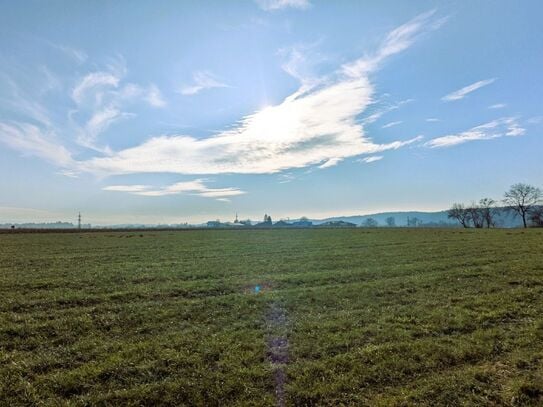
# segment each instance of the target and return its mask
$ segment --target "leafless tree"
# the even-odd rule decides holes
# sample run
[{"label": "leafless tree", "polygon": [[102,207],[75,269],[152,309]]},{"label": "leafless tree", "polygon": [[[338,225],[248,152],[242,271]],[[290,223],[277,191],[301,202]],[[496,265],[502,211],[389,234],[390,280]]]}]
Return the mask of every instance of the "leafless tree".
[{"label": "leafless tree", "polygon": [[543,205],[538,205],[540,206],[535,206],[532,210],[530,215],[530,219],[533,225],[537,227],[543,227]]},{"label": "leafless tree", "polygon": [[378,222],[374,219],[370,217],[371,218],[367,218],[362,224],[363,227],[376,227],[378,226]]},{"label": "leafless tree", "polygon": [[474,202],[472,202],[466,209],[469,215],[469,218],[473,224],[474,228],[483,228],[484,226],[484,218],[480,207]]},{"label": "leafless tree", "polygon": [[496,201],[491,198],[484,198],[480,199],[478,207],[484,223],[486,223],[486,227],[489,228],[495,226],[495,221],[494,219],[497,213],[496,205]]},{"label": "leafless tree", "polygon": [[511,186],[509,190],[505,193],[503,202],[507,207],[507,209],[511,211],[516,215],[522,218],[524,228],[527,228],[527,218],[531,211],[541,202],[543,195],[541,189],[538,188],[531,185],[520,183],[518,183]]},{"label": "leafless tree", "polygon": [[391,227],[395,227],[396,226],[395,219],[394,217],[390,216],[391,217],[387,217],[385,221],[386,221],[387,226]]},{"label": "leafless tree", "polygon": [[468,228],[471,218],[470,211],[462,204],[458,203],[454,203],[448,211],[448,218],[456,219],[464,228]]},{"label": "leafless tree", "polygon": [[416,217],[408,217],[407,220],[407,226],[410,227],[418,227],[422,225],[423,224],[422,220],[421,220]]}]

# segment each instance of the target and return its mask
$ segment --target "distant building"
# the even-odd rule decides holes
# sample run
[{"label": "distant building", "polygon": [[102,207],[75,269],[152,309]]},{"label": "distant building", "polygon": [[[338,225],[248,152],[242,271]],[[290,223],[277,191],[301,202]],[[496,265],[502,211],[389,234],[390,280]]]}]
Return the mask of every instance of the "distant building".
[{"label": "distant building", "polygon": [[221,222],[218,220],[214,220],[216,221],[208,221],[207,223],[207,227],[214,228],[222,227],[220,226],[222,225]]},{"label": "distant building", "polygon": [[312,227],[313,225],[313,223],[307,219],[303,219],[303,218],[299,220],[292,223],[292,226],[299,227]]},{"label": "distant building", "polygon": [[342,221],[328,221],[317,226],[320,227],[340,228],[352,228],[356,227],[356,224],[350,222]]}]

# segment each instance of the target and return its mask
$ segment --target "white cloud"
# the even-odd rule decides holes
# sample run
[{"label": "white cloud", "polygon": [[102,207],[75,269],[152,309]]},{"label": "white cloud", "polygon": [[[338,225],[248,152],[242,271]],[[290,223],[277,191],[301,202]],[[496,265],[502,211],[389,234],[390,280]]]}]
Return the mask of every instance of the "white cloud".
[{"label": "white cloud", "polygon": [[279,172],[286,169],[297,168],[358,155],[374,153],[401,147],[416,140],[398,141],[386,144],[375,144],[364,136],[363,127],[355,121],[357,116],[367,106],[371,99],[372,87],[367,78],[362,77],[357,79],[351,78],[305,94],[293,94],[278,105],[271,106],[243,119],[238,127],[209,138],[201,139],[183,135],[154,137],[139,146],[120,151],[107,157],[95,158],[81,163],[81,168],[87,171],[108,174],[121,174],[151,172],[161,172],[191,174],[248,173],[254,174]]},{"label": "white cloud", "polygon": [[[365,135],[363,125],[357,118],[372,102],[373,88],[367,70],[355,68],[355,64],[341,66],[340,70],[330,77],[322,80],[319,85],[309,89],[303,86],[277,105],[267,107],[242,119],[236,127],[207,138],[198,138],[187,135],[165,135],[153,137],[140,145],[113,153],[109,156],[93,158],[79,164],[81,170],[102,174],[154,173],[207,174],[234,173],[253,174],[274,173],[289,169],[306,167],[311,165],[332,166],[345,158],[365,154],[375,154],[386,150],[399,148],[416,141],[420,138],[383,144],[376,144]],[[432,13],[426,13],[398,28],[388,35],[382,46],[370,60],[381,60],[407,48],[424,29],[436,27],[429,19]],[[409,101],[404,101],[387,109],[390,110]]]},{"label": "white cloud", "polygon": [[501,109],[506,107],[507,105],[503,103],[497,103],[499,104],[495,104],[488,107],[490,109]]},{"label": "white cloud", "polygon": [[362,158],[362,159],[358,161],[362,161],[361,162],[369,163],[373,162],[378,161],[384,158],[383,156],[370,156],[368,157]]},{"label": "white cloud", "polygon": [[97,146],[97,138],[114,123],[123,118],[136,116],[122,110],[127,106],[137,102],[142,101],[153,107],[164,107],[166,103],[158,87],[154,84],[145,87],[132,83],[122,83],[124,73],[126,69],[122,60],[115,66],[110,66],[108,71],[98,71],[90,73],[81,78],[72,91],[72,98],[78,107],[71,112],[69,117],[77,135],[76,142],[82,146],[100,152],[110,153],[109,146]]},{"label": "white cloud", "polygon": [[162,107],[166,106],[166,102],[163,97],[162,94],[159,89],[156,85],[153,84],[149,86],[149,87],[144,98],[151,106],[156,107]]},{"label": "white cloud", "polygon": [[492,77],[491,79],[483,80],[479,81],[455,91],[443,97],[442,100],[447,102],[450,101],[454,101],[462,99],[470,93],[474,92],[474,91],[479,89],[492,83],[497,79]]},{"label": "white cloud", "polygon": [[198,71],[193,74],[193,84],[184,87],[178,92],[188,96],[197,94],[202,91],[207,89],[218,88],[225,88],[230,86],[224,83],[223,83],[216,78],[215,75],[208,71]]},{"label": "white cloud", "polygon": [[102,188],[107,191],[124,192],[144,196],[161,196],[182,194],[186,193],[209,198],[214,198],[220,200],[224,200],[229,197],[245,194],[245,192],[237,188],[210,188],[205,185],[203,179],[195,179],[197,180],[176,183],[165,187],[159,188],[147,185],[113,185]]},{"label": "white cloud", "polygon": [[307,0],[256,0],[257,3],[263,10],[268,11],[278,10],[288,8],[307,9],[312,4]]},{"label": "white cloud", "polygon": [[515,118],[509,117],[495,120],[472,128],[466,131],[455,134],[448,135],[432,139],[425,144],[427,147],[434,148],[438,148],[449,147],[471,141],[480,140],[488,140],[508,136],[519,136],[525,134],[525,129],[520,126]]},{"label": "white cloud", "polygon": [[63,53],[74,60],[79,64],[83,63],[87,60],[88,56],[84,51],[76,48],[64,45],[58,44],[48,41],[46,41],[47,44]]},{"label": "white cloud", "polygon": [[105,87],[113,87],[115,88],[119,85],[120,77],[112,73],[108,72],[103,72],[99,71],[88,74],[76,85],[72,92],[72,98],[78,105],[84,102],[85,98],[91,89]]},{"label": "white cloud", "polygon": [[415,100],[413,99],[408,99],[387,105],[381,108],[370,115],[366,117],[362,120],[363,124],[370,124],[375,122],[381,118],[385,114],[398,109],[406,104],[411,103]]},{"label": "white cloud", "polygon": [[296,176],[294,174],[290,173],[282,173],[280,174],[279,175],[279,182],[280,184],[284,183],[288,183],[291,182],[296,179]]},{"label": "white cloud", "polygon": [[284,47],[278,50],[278,55],[285,59],[281,66],[281,68],[289,75],[299,80],[301,84],[305,86],[306,90],[319,84],[320,80],[314,73],[315,66],[323,62],[327,59],[316,49],[320,42],[319,40],[313,43],[301,43],[288,47]]},{"label": "white cloud", "polygon": [[121,116],[121,112],[116,107],[108,106],[102,110],[95,112],[86,125],[86,129],[88,134],[93,141],[96,137],[96,136],[109,127],[110,124]]},{"label": "white cloud", "polygon": [[38,157],[61,167],[73,167],[75,163],[70,152],[58,143],[52,131],[45,132],[38,127],[27,123],[12,123],[0,122],[0,140],[11,148],[22,152],[26,155]]},{"label": "white cloud", "polygon": [[432,20],[431,18],[435,13],[435,9],[420,15],[391,31],[382,42],[377,52],[371,55],[360,58],[353,62],[343,65],[342,69],[346,75],[356,77],[376,70],[386,58],[399,53],[410,47],[423,33],[439,28],[446,20],[446,18],[436,19]]},{"label": "white cloud", "polygon": [[342,161],[342,158],[331,158],[329,159],[319,166],[320,169],[323,169],[335,166],[340,162]]},{"label": "white cloud", "polygon": [[394,122],[390,122],[382,126],[383,130],[384,129],[399,125],[400,124],[404,122],[402,121],[392,121]]},{"label": "white cloud", "polygon": [[437,118],[428,118],[424,121],[429,122],[438,122],[441,120]]},{"label": "white cloud", "polygon": [[[74,172],[88,172],[105,176],[116,174],[150,173],[207,174],[238,173],[243,174],[277,173],[285,170],[313,166],[331,167],[346,158],[367,154],[377,154],[387,150],[396,149],[418,141],[420,137],[381,144],[370,139],[363,129],[366,121],[358,119],[373,102],[374,88],[369,75],[387,57],[404,50],[423,32],[436,27],[436,22],[430,20],[431,13],[425,13],[391,32],[381,46],[373,54],[352,64],[346,64],[329,76],[322,78],[312,87],[302,86],[278,104],[264,108],[243,118],[231,128],[204,139],[184,134],[153,136],[140,145],[113,152],[107,147],[97,148],[94,144],[98,136],[116,121],[128,114],[123,111],[126,104],[145,99],[150,90],[135,84],[123,84],[122,79],[127,70],[122,66],[111,66],[105,71],[94,72],[84,76],[71,92],[78,109],[70,114],[71,124],[76,131],[85,132],[79,139],[81,143],[106,154],[75,162],[65,148],[53,143],[52,131],[35,130],[40,136],[39,149],[28,142],[29,137],[23,134],[28,128],[3,134],[2,140],[12,147],[38,155]],[[205,72],[195,76],[197,84],[187,93],[195,93],[207,87],[226,86]],[[201,195],[214,197],[241,193],[235,189],[215,190],[198,190]],[[136,191],[140,194],[159,195],[174,193],[171,187]],[[373,61],[370,70],[360,68],[363,60]]]}]

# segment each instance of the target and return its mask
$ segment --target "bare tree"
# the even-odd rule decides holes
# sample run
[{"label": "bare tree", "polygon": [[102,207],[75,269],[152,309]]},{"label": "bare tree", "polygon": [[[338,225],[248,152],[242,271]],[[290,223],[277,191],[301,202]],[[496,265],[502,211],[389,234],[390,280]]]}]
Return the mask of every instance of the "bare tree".
[{"label": "bare tree", "polygon": [[494,227],[495,225],[495,221],[494,219],[497,213],[496,205],[496,201],[491,198],[484,198],[479,201],[479,210],[484,222],[487,228]]},{"label": "bare tree", "polygon": [[484,218],[481,209],[475,202],[472,202],[469,207],[465,208],[469,215],[469,218],[473,224],[474,228],[483,228],[484,224]]},{"label": "bare tree", "polygon": [[362,224],[363,227],[376,227],[378,226],[378,222],[374,219],[370,217],[371,218],[367,218]]},{"label": "bare tree", "polygon": [[395,219],[394,217],[390,216],[391,217],[387,217],[386,220],[385,220],[388,227],[394,227],[396,226]]},{"label": "bare tree", "polygon": [[535,206],[532,210],[530,215],[530,219],[533,225],[537,227],[543,227],[543,205],[538,205],[540,206]]},{"label": "bare tree", "polygon": [[418,227],[422,225],[423,224],[422,220],[421,220],[416,217],[408,217],[407,220],[407,226],[410,227]]},{"label": "bare tree", "polygon": [[503,202],[507,207],[507,209],[511,211],[516,215],[522,218],[524,228],[527,228],[527,218],[530,213],[541,201],[543,195],[541,189],[527,184],[518,183],[511,186],[509,190],[505,193]]},{"label": "bare tree", "polygon": [[458,203],[454,203],[448,211],[448,218],[456,219],[464,228],[468,228],[471,219],[470,212],[463,204]]}]

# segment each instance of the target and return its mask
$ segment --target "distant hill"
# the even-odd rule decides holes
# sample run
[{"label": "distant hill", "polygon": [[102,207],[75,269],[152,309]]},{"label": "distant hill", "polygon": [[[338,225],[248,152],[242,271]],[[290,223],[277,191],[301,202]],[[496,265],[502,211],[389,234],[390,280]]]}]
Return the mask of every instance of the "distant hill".
[{"label": "distant hill", "polygon": [[[10,223],[0,224],[0,229],[10,229],[13,225],[17,228],[32,229],[72,229],[77,227],[73,223],[65,222],[57,221],[59,222],[41,223]],[[92,225],[82,225],[83,228],[90,228]]]},{"label": "distant hill", "polygon": [[[422,226],[426,225],[435,226],[458,226],[458,222],[448,218],[448,212],[446,211],[429,212],[417,211],[395,212],[386,212],[364,215],[341,216],[322,219],[309,219],[316,225],[324,223],[341,221],[353,223],[357,225],[363,224],[368,218],[372,218],[377,221],[379,226],[386,226],[386,219],[390,217],[394,217],[396,226],[407,226],[407,222],[408,218],[412,220],[415,218],[422,222]],[[504,227],[516,227],[521,226],[521,222],[520,218],[516,218],[511,214],[506,213],[505,209],[500,209],[498,215],[496,216],[497,226]]]},{"label": "distant hill", "polygon": [[[396,226],[401,227],[408,226],[407,221],[417,219],[418,226],[435,227],[456,227],[460,226],[455,220],[449,219],[447,211],[428,212],[420,211],[399,211],[397,212],[383,212],[365,215],[338,216],[321,219],[292,219],[288,222],[284,221],[274,222],[273,227],[309,227],[313,226],[332,227],[344,227],[361,226],[367,219],[371,218],[378,222],[378,226],[387,226],[386,219],[390,217],[394,218]],[[95,229],[177,229],[209,227],[207,223],[199,224],[193,224],[181,223],[177,224],[154,225],[146,224],[124,224],[93,227]],[[9,229],[13,226],[18,229],[74,229],[78,227],[72,223],[59,221],[48,223],[8,223],[0,224],[0,229]],[[497,227],[522,227],[521,219],[500,208],[496,219]],[[220,227],[244,227],[244,224],[233,224],[228,223],[220,223]],[[272,227],[271,225],[252,223],[253,227]],[[82,229],[90,229],[92,225],[84,224]]]}]

